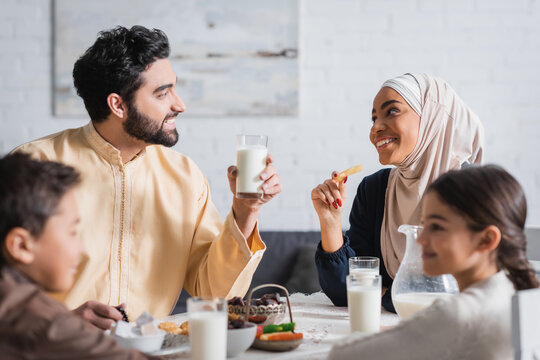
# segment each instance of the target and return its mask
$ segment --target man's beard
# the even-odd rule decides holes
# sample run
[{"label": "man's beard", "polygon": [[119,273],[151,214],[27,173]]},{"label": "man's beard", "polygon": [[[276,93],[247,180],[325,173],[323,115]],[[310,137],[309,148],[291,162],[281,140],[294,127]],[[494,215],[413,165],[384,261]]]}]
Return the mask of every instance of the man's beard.
[{"label": "man's beard", "polygon": [[179,136],[176,128],[168,132],[163,131],[163,124],[165,120],[176,117],[179,113],[169,113],[161,123],[157,123],[140,112],[138,110],[134,104],[128,104],[128,114],[127,119],[123,124],[124,130],[130,135],[149,144],[157,144],[171,147],[177,143]]}]

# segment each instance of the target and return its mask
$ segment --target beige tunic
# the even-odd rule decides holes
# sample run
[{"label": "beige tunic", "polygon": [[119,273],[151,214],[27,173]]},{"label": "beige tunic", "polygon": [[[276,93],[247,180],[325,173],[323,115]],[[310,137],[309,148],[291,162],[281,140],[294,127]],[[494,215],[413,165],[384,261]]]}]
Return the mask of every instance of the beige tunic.
[{"label": "beige tunic", "polygon": [[134,319],[145,309],[157,317],[168,315],[174,306],[183,286],[191,295],[208,295],[224,297],[243,296],[249,287],[252,276],[266,248],[255,227],[251,249],[236,223],[231,211],[223,223],[211,199],[207,180],[193,161],[171,149],[158,145],[149,146],[130,162],[123,164],[118,150],[100,136],[91,123],[81,128],[66,130],[26,144],[15,150],[31,153],[35,158],[59,161],[74,167],[82,173],[82,184],[75,190],[81,217],[80,233],[85,249],[74,287],[58,298],[73,308],[90,299],[113,305],[126,302],[128,315]]}]

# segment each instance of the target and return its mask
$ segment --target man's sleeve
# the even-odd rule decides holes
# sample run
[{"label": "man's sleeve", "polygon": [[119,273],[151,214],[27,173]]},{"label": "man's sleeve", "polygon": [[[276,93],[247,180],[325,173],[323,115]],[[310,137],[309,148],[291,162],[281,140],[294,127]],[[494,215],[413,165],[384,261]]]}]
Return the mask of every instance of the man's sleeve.
[{"label": "man's sleeve", "polygon": [[247,292],[254,273],[262,257],[266,247],[260,236],[257,223],[252,235],[252,244],[250,249],[246,240],[235,221],[232,210],[227,216],[223,224],[217,211],[211,200],[208,184],[205,179],[204,192],[200,199],[201,207],[195,232],[192,241],[186,278],[184,282],[184,288],[193,296],[216,296],[228,298],[235,296],[242,296]]}]

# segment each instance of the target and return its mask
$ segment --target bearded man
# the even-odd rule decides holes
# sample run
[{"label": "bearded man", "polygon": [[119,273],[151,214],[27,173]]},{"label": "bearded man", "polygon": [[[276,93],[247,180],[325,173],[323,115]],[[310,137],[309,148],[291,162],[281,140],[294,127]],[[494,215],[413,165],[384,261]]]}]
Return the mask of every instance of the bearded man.
[{"label": "bearded man", "polygon": [[68,292],[58,296],[70,307],[82,306],[74,310],[95,325],[105,329],[123,316],[112,305],[123,304],[133,319],[146,309],[156,317],[166,316],[171,312],[182,289],[186,289],[192,296],[242,296],[247,290],[266,247],[259,235],[257,221],[260,207],[281,191],[280,179],[269,156],[266,167],[262,174],[264,196],[260,199],[239,199],[235,197],[236,169],[233,165],[228,170],[228,178],[233,197],[231,210],[223,223],[211,199],[208,182],[196,164],[187,157],[169,148],[178,141],[175,119],[187,108],[175,91],[177,79],[169,61],[169,41],[161,30],[135,26],[130,29],[119,27],[99,33],[98,40],[76,61],[73,72],[74,84],[85,105],[91,121],[81,128],[66,130],[23,145],[15,150],[31,153],[35,158],[59,161],[76,168],[82,175],[82,183],[75,192],[81,213],[80,235],[86,249],[78,267],[75,284]]}]

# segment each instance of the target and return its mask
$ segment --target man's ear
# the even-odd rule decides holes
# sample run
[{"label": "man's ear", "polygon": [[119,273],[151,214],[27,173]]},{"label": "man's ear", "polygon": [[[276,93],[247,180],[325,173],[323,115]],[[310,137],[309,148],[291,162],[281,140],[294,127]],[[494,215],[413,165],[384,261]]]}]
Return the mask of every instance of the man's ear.
[{"label": "man's ear", "polygon": [[496,225],[490,225],[484,229],[480,234],[480,240],[478,244],[477,249],[481,251],[491,251],[495,250],[498,246],[501,240],[502,235],[500,230]]},{"label": "man's ear", "polygon": [[112,113],[116,116],[122,119],[126,119],[124,118],[127,117],[127,108],[121,96],[115,93],[110,93],[107,97],[107,103]]},{"label": "man's ear", "polygon": [[35,257],[34,251],[35,245],[35,239],[28,230],[20,227],[15,227],[10,230],[6,236],[5,241],[5,251],[8,256],[8,264],[10,260],[17,263],[30,264],[34,261]]}]

